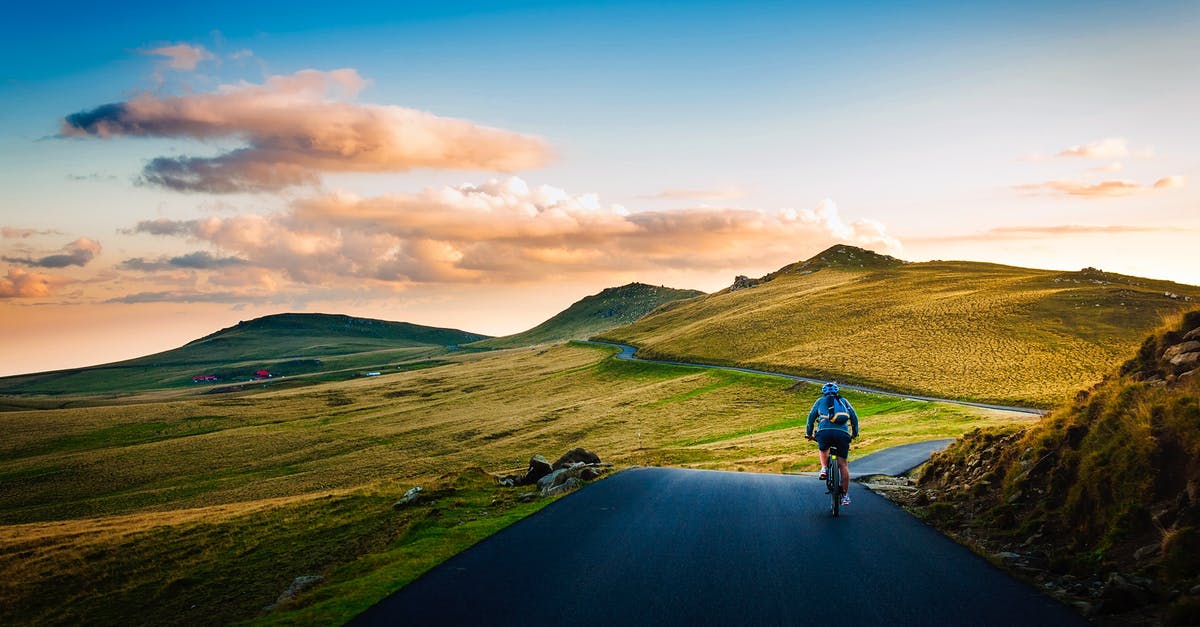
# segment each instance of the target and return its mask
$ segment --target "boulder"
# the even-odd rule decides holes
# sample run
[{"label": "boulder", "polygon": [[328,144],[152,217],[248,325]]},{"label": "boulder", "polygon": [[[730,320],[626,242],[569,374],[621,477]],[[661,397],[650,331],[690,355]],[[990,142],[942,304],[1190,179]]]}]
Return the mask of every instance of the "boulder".
[{"label": "boulder", "polygon": [[421,486],[415,486],[410,489],[396,502],[392,505],[396,509],[401,509],[407,506],[418,502],[421,496],[422,490]]},{"label": "boulder", "polygon": [[305,575],[296,577],[292,583],[278,598],[275,603],[276,606],[295,599],[297,596],[323,582],[323,577],[319,575]]},{"label": "boulder", "polygon": [[586,466],[580,470],[578,478],[584,481],[591,481],[602,475],[602,470],[594,466]]},{"label": "boulder", "polygon": [[560,484],[549,487],[541,491],[542,496],[549,497],[555,496],[566,493],[582,485],[582,481],[575,477],[568,477],[565,481]]},{"label": "boulder", "polygon": [[1186,353],[1200,351],[1200,341],[1186,341],[1179,344],[1172,345],[1165,350],[1162,357],[1167,360],[1171,360],[1177,356]]},{"label": "boulder", "polygon": [[572,464],[580,463],[589,464],[597,464],[601,461],[598,455],[583,448],[579,447],[570,450],[562,455],[551,467],[555,470],[560,469]]},{"label": "boulder", "polygon": [[547,475],[551,473],[554,468],[541,454],[535,454],[530,459],[528,469],[520,483],[522,485],[527,485],[535,483]]},{"label": "boulder", "polygon": [[543,491],[554,485],[556,480],[568,470],[566,469],[558,469],[538,479],[536,483],[539,490]]},{"label": "boulder", "polygon": [[1100,595],[1103,600],[1101,611],[1107,614],[1118,614],[1145,606],[1152,600],[1150,592],[1135,585],[1123,576],[1117,573],[1112,573],[1104,585]]},{"label": "boulder", "polygon": [[1161,543],[1156,543],[1144,546],[1136,550],[1133,555],[1135,560],[1140,561],[1157,556],[1161,553]]},{"label": "boulder", "polygon": [[1192,330],[1185,334],[1183,338],[1185,341],[1190,340],[1196,340],[1200,341],[1200,327]]},{"label": "boulder", "polygon": [[1190,369],[1200,364],[1200,351],[1193,351],[1195,352],[1190,352],[1179,354],[1169,360],[1171,364],[1181,369]]},{"label": "boulder", "polygon": [[517,500],[521,502],[531,502],[539,496],[538,492],[528,492],[517,495]]}]

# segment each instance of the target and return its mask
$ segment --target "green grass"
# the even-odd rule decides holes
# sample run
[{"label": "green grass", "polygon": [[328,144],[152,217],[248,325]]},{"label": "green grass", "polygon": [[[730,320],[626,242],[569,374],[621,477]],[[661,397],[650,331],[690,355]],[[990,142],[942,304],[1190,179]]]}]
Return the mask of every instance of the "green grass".
[{"label": "green grass", "polygon": [[[516,492],[473,479],[423,512],[394,513],[389,505],[412,484],[420,484],[477,465],[494,472],[523,469],[533,452],[553,457],[570,448],[583,445],[613,463],[777,472],[815,467],[813,445],[803,440],[803,421],[818,391],[783,378],[614,360],[612,348],[573,344],[548,348],[447,355],[441,365],[301,388],[158,400],[155,393],[79,408],[0,413],[0,572],[0,623],[70,623],[88,616],[101,623],[125,610],[145,622],[252,620],[291,623],[336,623],[364,608],[431,565],[540,506],[513,503]],[[960,433],[980,425],[1028,424],[1030,416],[856,394],[850,397],[864,418],[856,455],[899,443]],[[322,574],[328,581],[282,613],[255,618],[297,575]]]},{"label": "green grass", "polygon": [[636,283],[632,283],[619,287],[606,289],[597,294],[587,296],[534,328],[513,335],[483,340],[474,343],[469,346],[483,348],[512,348],[570,340],[586,339],[599,333],[634,322],[659,307],[679,300],[702,296],[703,292],[692,290],[683,290]]},{"label": "green grass", "polygon": [[[211,384],[194,384],[192,378],[198,375],[218,375],[221,385],[243,384],[262,368],[277,376],[302,377],[307,381],[338,380],[356,376],[355,370],[369,370],[393,367],[398,363],[422,360],[448,353],[447,347],[487,337],[455,330],[337,315],[315,314],[279,314],[240,323],[169,351],[130,360],[98,366],[0,378],[0,395],[73,395],[124,394],[155,389],[210,390]],[[28,398],[8,403],[18,406]]]},{"label": "green grass", "polygon": [[[944,495],[953,507],[941,513],[939,523],[955,528],[971,527],[984,537],[1020,541],[1037,533],[1054,569],[1086,577],[1112,570],[1131,572],[1136,568],[1170,586],[1189,586],[1200,570],[1200,534],[1194,544],[1188,539],[1200,514],[1200,465],[1200,376],[1186,377],[1161,357],[1165,347],[1181,343],[1184,333],[1200,327],[1200,311],[1195,311],[1167,330],[1149,338],[1137,356],[1096,386],[1052,411],[1046,419],[1023,430],[975,431],[929,462],[920,483]],[[1149,563],[1133,559],[1134,550],[1153,544],[1161,544],[1163,560]],[[971,479],[963,474],[968,467],[988,474],[990,482],[968,492],[957,489]]]},{"label": "green grass", "polygon": [[[638,346],[642,357],[738,366],[826,378],[917,394],[1051,408],[1078,390],[1093,384],[1122,362],[1164,318],[1194,306],[1200,295],[1198,287],[1093,271],[1057,272],[970,262],[902,263],[849,247],[837,247],[812,260],[780,270],[756,287],[677,302],[630,325],[603,333],[600,338]],[[857,250],[858,264],[832,254],[838,250]]]}]

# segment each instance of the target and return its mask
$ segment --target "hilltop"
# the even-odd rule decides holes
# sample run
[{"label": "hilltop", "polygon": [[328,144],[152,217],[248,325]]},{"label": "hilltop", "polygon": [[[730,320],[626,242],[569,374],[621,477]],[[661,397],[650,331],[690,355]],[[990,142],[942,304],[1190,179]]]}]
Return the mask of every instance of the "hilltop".
[{"label": "hilltop", "polygon": [[633,324],[600,334],[602,339],[636,345],[644,357],[734,365],[822,377],[909,392],[984,401],[1050,407],[1098,380],[1118,364],[1167,316],[1184,311],[1200,300],[1200,287],[1115,274],[1091,268],[1071,273],[965,261],[907,262],[856,247],[841,245],[757,279],[740,278],[730,289],[679,303],[651,314]]},{"label": "hilltop", "polygon": [[1108,374],[1104,381],[1053,411],[1046,419],[1025,429],[983,430],[972,432],[930,462],[921,475],[916,499],[928,505],[917,510],[937,525],[990,552],[1004,552],[1007,559],[1035,574],[1044,588],[1055,590],[1084,610],[1107,614],[1125,613],[1149,605],[1141,619],[1156,623],[1196,624],[1200,619],[1200,420],[1200,313],[1198,309],[1144,342],[1133,359]]},{"label": "hilltop", "polygon": [[491,348],[507,348],[574,339],[585,339],[602,332],[634,322],[663,305],[681,300],[703,296],[704,292],[649,285],[635,282],[623,286],[605,289],[598,293],[584,298],[542,323],[526,331],[512,335],[475,342],[472,347]]},{"label": "hilltop", "polygon": [[488,336],[457,330],[333,314],[285,313],[244,321],[188,343],[178,348],[147,356],[98,366],[0,378],[0,394],[32,394],[113,393],[193,385],[194,376],[214,376],[216,382],[243,381],[264,370],[274,376],[320,373],[338,369],[371,366],[426,357],[445,352],[447,347],[484,339]]}]

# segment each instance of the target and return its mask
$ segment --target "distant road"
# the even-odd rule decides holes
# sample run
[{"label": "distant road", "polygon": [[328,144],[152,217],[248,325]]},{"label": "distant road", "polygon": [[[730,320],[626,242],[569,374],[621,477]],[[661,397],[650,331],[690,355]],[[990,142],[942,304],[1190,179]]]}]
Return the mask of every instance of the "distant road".
[{"label": "distant road", "polygon": [[[602,341],[588,340],[583,343],[610,346],[619,348],[618,359],[656,364],[713,369],[774,376],[811,383],[822,384],[824,380],[783,373],[729,366],[660,360],[638,358],[635,355],[637,348],[627,345]],[[860,386],[838,384],[842,388],[867,393],[921,401],[947,403],[996,410],[1018,412],[1039,415],[1047,414],[1045,410],[1032,408],[997,405],[960,400],[914,395]]]},{"label": "distant road", "polygon": [[[1026,584],[1016,580],[881,497],[856,486],[851,488],[852,502],[837,519],[830,516],[823,482],[812,477],[638,467],[591,484],[453,557],[350,622],[359,626],[394,625],[651,625],[655,626],[740,625],[1046,625],[1067,626],[1087,624],[1076,613]],[[831,571],[838,584],[826,585]]]}]

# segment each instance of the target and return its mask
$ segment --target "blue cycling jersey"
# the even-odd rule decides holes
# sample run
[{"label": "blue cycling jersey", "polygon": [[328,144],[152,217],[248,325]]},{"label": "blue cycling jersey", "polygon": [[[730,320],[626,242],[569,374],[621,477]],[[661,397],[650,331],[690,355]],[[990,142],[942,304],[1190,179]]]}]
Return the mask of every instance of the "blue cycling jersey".
[{"label": "blue cycling jersey", "polygon": [[828,396],[822,396],[816,400],[808,416],[806,427],[806,436],[813,436],[815,424],[816,431],[833,430],[838,430],[849,434],[853,437],[857,437],[859,430],[857,414],[847,399],[838,396],[834,397],[834,414],[845,411],[849,416],[849,420],[841,424],[834,423],[828,407]]}]

